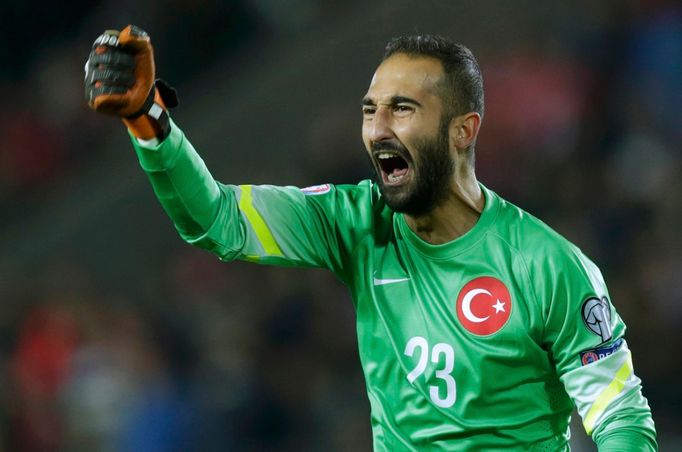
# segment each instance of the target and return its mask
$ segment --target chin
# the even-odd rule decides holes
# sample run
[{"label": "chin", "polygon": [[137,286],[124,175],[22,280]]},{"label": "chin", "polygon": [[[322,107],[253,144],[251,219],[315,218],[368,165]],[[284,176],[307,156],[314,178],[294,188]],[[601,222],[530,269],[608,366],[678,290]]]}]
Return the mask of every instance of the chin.
[{"label": "chin", "polygon": [[412,193],[412,191],[409,186],[402,185],[400,186],[391,186],[380,182],[379,184],[381,193],[385,200],[388,205],[395,210],[397,206],[409,203]]},{"label": "chin", "polygon": [[413,216],[420,216],[430,212],[443,202],[443,193],[448,192],[445,190],[436,190],[431,186],[419,185],[412,181],[408,184],[399,186],[388,186],[380,183],[380,190],[386,203],[393,211]]},{"label": "chin", "polygon": [[382,194],[388,207],[395,212],[416,216],[426,213],[429,210],[415,197],[413,192],[406,187],[382,187]]}]

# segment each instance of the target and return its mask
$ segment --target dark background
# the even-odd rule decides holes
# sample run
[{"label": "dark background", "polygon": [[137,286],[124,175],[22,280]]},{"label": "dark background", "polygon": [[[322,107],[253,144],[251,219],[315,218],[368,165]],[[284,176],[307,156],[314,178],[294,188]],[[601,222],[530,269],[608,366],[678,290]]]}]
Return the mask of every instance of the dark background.
[{"label": "dark background", "polygon": [[[89,112],[83,99],[83,66],[92,42],[103,30],[134,23],[149,31],[156,49],[158,74],[178,87],[182,105],[172,113],[219,180],[228,183],[269,183],[303,186],[327,182],[354,183],[371,175],[360,137],[360,102],[388,39],[396,34],[439,33],[468,45],[478,57],[485,78],[486,114],[477,148],[477,173],[481,182],[540,218],[581,247],[603,270],[615,307],[628,325],[627,339],[656,420],[661,450],[676,450],[682,443],[682,391],[680,387],[682,328],[682,119],[682,10],[673,1],[403,1],[391,0],[331,2],[258,0],[74,1],[3,3],[0,19],[0,435],[0,450],[148,451],[155,450],[337,451],[370,450],[369,408],[357,353],[352,304],[344,288],[329,274],[319,270],[286,270],[243,263],[226,264],[181,242],[153,195],[119,121]],[[574,451],[594,450],[578,421],[574,423]]]}]

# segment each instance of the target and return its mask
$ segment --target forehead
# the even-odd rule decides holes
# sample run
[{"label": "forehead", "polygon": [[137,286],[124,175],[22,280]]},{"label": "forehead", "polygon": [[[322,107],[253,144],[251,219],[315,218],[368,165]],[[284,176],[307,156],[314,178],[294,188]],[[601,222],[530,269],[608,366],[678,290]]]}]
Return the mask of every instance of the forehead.
[{"label": "forehead", "polygon": [[398,53],[383,61],[377,69],[371,81],[368,91],[367,96],[377,101],[397,95],[411,97],[431,97],[437,95],[437,87],[444,75],[443,67],[440,61],[432,57],[414,56]]}]

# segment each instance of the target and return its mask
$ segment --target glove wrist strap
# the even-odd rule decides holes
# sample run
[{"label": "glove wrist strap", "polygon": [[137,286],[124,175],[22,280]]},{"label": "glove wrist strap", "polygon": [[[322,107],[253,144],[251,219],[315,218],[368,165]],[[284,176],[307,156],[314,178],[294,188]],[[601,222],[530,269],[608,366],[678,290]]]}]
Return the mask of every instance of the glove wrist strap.
[{"label": "glove wrist strap", "polygon": [[170,132],[170,122],[167,107],[174,107],[178,104],[176,92],[162,80],[158,79],[139,111],[122,119],[124,123],[135,137],[147,140],[155,138],[161,141],[167,137]]}]

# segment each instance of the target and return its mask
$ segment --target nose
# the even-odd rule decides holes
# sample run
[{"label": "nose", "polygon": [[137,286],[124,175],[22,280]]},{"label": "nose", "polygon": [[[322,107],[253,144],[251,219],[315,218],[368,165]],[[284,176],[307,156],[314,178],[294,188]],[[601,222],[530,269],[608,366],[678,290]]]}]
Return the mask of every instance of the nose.
[{"label": "nose", "polygon": [[371,142],[378,142],[390,139],[394,137],[389,115],[389,109],[380,107],[376,109],[373,119],[369,122],[368,137]]}]

